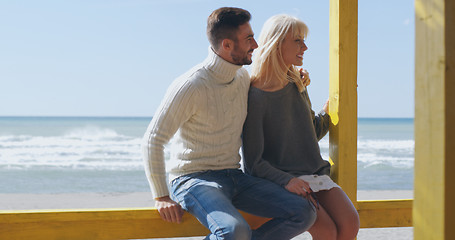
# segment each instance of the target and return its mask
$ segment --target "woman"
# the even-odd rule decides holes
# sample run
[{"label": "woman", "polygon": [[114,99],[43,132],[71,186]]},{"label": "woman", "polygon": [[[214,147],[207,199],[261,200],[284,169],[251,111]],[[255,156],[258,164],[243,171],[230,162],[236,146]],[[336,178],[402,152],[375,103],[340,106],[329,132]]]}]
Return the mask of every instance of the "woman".
[{"label": "woman", "polygon": [[243,137],[243,152],[246,172],[252,175],[268,179],[284,187],[289,191],[307,198],[314,203],[317,213],[317,219],[315,223],[309,230],[314,239],[355,239],[359,228],[359,218],[357,212],[352,203],[340,187],[330,179],[330,164],[321,158],[318,141],[327,133],[330,119],[327,110],[327,102],[324,107],[324,111],[317,115],[311,110],[311,104],[306,89],[309,79],[308,73],[302,69],[298,70],[296,66],[302,66],[304,52],[308,49],[304,41],[308,31],[307,26],[301,21],[294,17],[286,15],[278,15],[272,17],[265,23],[259,38],[259,47],[256,53],[251,70],[252,81],[249,94],[248,107],[248,115],[244,126]]}]

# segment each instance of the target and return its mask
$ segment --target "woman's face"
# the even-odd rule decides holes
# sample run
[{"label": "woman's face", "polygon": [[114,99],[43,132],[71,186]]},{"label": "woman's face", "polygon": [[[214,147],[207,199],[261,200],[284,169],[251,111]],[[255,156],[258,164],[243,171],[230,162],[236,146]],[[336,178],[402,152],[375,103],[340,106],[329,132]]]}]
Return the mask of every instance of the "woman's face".
[{"label": "woman's face", "polygon": [[281,46],[281,51],[283,58],[284,61],[286,65],[290,66],[292,65],[299,66],[303,65],[303,55],[304,53],[308,48],[305,43],[303,37],[299,36],[294,36],[290,30],[285,37]]}]

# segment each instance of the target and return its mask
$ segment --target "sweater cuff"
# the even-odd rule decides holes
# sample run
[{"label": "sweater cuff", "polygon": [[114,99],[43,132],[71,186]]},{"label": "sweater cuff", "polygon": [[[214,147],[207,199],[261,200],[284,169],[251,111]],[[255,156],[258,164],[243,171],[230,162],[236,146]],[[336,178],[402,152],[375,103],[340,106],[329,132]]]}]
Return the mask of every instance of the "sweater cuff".
[{"label": "sweater cuff", "polygon": [[287,174],[281,178],[279,183],[277,183],[283,187],[285,187],[294,176],[290,174]]},{"label": "sweater cuff", "polygon": [[323,119],[325,121],[330,121],[330,115],[323,110],[322,109],[319,113],[319,114]]},{"label": "sweater cuff", "polygon": [[321,116],[330,115],[324,111],[325,110],[320,110],[319,115]]},{"label": "sweater cuff", "polygon": [[152,193],[153,193],[155,199],[156,198],[162,197],[166,196],[169,196],[169,190],[165,179],[164,182],[160,177],[156,177],[152,176],[151,179],[152,180],[150,185]]}]

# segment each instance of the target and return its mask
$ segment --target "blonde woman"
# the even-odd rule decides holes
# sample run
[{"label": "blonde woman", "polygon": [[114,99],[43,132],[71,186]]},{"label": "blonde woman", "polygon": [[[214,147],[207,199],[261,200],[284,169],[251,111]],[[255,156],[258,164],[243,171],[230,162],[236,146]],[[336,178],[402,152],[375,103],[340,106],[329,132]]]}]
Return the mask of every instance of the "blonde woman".
[{"label": "blonde woman", "polygon": [[251,70],[251,86],[249,92],[248,113],[243,132],[243,152],[246,172],[254,176],[264,178],[276,183],[291,192],[306,198],[313,203],[317,210],[317,220],[309,230],[314,239],[355,239],[359,228],[359,218],[356,210],[350,200],[340,187],[329,178],[330,164],[321,157],[318,142],[328,131],[330,118],[327,113],[327,102],[323,111],[317,115],[312,110],[306,87],[309,83],[309,76],[307,72],[296,67],[303,65],[303,53],[308,49],[304,41],[308,32],[307,26],[301,21],[294,17],[286,15],[277,15],[266,21],[259,38],[259,47],[255,54]]}]

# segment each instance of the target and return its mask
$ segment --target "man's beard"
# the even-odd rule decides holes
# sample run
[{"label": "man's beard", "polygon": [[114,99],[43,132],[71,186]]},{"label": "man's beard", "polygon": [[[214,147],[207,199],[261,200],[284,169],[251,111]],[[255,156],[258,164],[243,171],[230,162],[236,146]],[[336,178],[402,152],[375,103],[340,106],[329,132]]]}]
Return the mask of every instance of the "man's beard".
[{"label": "man's beard", "polygon": [[231,54],[231,56],[233,60],[234,64],[239,65],[249,65],[253,62],[252,61],[248,56],[248,53],[252,52],[253,50],[248,51],[245,55],[241,56],[239,53],[241,52],[235,47],[234,46],[234,50]]}]

